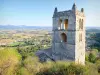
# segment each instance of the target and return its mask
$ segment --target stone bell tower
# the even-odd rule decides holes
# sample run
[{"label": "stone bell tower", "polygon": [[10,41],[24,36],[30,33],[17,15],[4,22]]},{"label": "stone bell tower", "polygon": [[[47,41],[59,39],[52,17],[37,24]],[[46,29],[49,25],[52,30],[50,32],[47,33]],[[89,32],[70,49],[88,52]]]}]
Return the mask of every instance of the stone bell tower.
[{"label": "stone bell tower", "polygon": [[77,8],[75,4],[76,3],[74,3],[71,10],[64,11],[60,11],[60,12],[56,9],[58,8],[55,8],[53,16],[53,34],[52,49],[52,55],[55,60],[60,60],[75,61],[77,63],[81,64],[85,64],[85,25],[84,27],[85,19],[84,10],[82,7],[81,11],[77,10]]}]

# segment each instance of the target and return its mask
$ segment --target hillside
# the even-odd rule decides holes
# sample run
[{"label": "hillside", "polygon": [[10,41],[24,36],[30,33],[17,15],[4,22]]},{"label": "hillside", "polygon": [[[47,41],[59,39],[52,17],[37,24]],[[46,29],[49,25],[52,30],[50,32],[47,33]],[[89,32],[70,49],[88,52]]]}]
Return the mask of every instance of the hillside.
[{"label": "hillside", "polygon": [[0,31],[2,29],[3,30],[7,30],[14,29],[12,30],[16,29],[14,30],[18,29],[16,30],[20,29],[18,30],[31,29],[37,29],[42,30],[40,29],[48,30],[52,30],[52,27],[47,26],[49,27],[45,26],[33,26],[21,25],[0,25]]}]

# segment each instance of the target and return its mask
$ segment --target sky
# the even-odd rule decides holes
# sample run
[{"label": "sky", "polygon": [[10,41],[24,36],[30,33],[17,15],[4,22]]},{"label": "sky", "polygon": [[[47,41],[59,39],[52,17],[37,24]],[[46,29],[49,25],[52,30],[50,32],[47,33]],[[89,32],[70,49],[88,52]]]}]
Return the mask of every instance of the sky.
[{"label": "sky", "polygon": [[100,0],[0,0],[0,25],[27,25],[31,26],[29,25],[36,26],[52,26],[52,18],[55,6],[56,7],[58,8],[58,11],[62,11],[71,9],[74,2],[75,2],[78,9],[79,10],[81,10],[81,8],[84,8],[85,13],[86,17],[86,21],[85,26],[90,27],[100,27]]}]

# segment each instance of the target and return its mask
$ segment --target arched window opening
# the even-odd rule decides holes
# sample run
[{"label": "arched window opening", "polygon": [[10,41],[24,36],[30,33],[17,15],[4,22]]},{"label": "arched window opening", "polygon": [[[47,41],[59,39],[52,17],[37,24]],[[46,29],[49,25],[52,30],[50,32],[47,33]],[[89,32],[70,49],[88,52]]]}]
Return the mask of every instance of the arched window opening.
[{"label": "arched window opening", "polygon": [[82,40],[82,34],[79,34],[79,42],[83,41]]},{"label": "arched window opening", "polygon": [[83,29],[83,18],[81,24],[81,29]]},{"label": "arched window opening", "polygon": [[83,29],[83,19],[80,19],[79,22],[79,29]]},{"label": "arched window opening", "polygon": [[63,42],[67,42],[67,35],[64,33],[62,33],[61,36]]},{"label": "arched window opening", "polygon": [[66,29],[67,31],[68,27],[68,19],[65,19],[64,24],[64,29]]},{"label": "arched window opening", "polygon": [[63,20],[59,19],[59,25],[58,29],[62,29],[62,21]]},{"label": "arched window opening", "polygon": [[81,29],[81,19],[79,19],[79,29]]}]

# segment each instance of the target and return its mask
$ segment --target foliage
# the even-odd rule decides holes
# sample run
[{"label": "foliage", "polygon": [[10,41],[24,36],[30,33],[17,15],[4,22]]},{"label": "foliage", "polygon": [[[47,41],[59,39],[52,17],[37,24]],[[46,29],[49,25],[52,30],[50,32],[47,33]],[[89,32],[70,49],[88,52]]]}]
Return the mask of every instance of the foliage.
[{"label": "foliage", "polygon": [[100,59],[96,61],[96,65],[99,73],[100,73]]},{"label": "foliage", "polygon": [[20,55],[15,48],[0,48],[0,75],[13,75],[14,71],[16,68],[16,67],[19,63],[21,59],[21,56]]},{"label": "foliage", "polygon": [[37,46],[25,46],[23,47],[17,47],[18,52],[21,54],[22,58],[23,61],[26,57],[30,56],[34,56],[36,51],[40,50],[39,49],[39,47]]},{"label": "foliage", "polygon": [[[5,67],[5,66],[6,65],[10,65],[8,66],[10,67],[6,67],[6,69],[3,71],[1,72],[0,70],[1,75],[99,75],[98,71],[99,71],[100,63],[99,59],[98,61],[95,61],[97,62],[93,64],[93,63],[86,62],[86,65],[85,66],[77,64],[76,64],[73,62],[59,61],[55,62],[47,61],[49,62],[40,63],[37,57],[33,56],[35,57],[31,56],[27,56],[24,60],[23,59],[20,63],[21,57],[20,55],[15,48],[5,48],[0,50],[1,51],[0,54],[0,59],[2,62],[2,63],[0,61],[0,66],[2,64],[2,66]],[[3,57],[2,55],[4,54],[5,56]],[[6,64],[4,66],[3,62],[4,63]],[[9,60],[6,59],[10,58],[9,59]],[[8,61],[10,60],[11,62]],[[3,69],[2,67],[1,69]],[[5,62],[6,60],[6,63]]]},{"label": "foliage", "polygon": [[85,55],[85,61],[89,61],[89,56],[87,55]]},{"label": "foliage", "polygon": [[43,67],[42,62],[41,64],[38,60],[38,58],[32,57],[27,57],[23,62],[24,66],[30,73],[34,75],[38,72],[40,72],[38,71],[42,68],[40,67]]},{"label": "foliage", "polygon": [[95,63],[97,59],[98,50],[96,49],[92,49],[91,51],[87,52],[86,52],[85,56],[85,60],[90,62]]},{"label": "foliage", "polygon": [[89,61],[93,63],[95,63],[96,59],[96,55],[95,55],[92,53],[90,53],[89,56]]},{"label": "foliage", "polygon": [[90,36],[87,40],[87,41],[96,41],[93,43],[94,42],[90,42],[92,43],[88,46],[92,48],[98,49],[99,52],[100,50],[100,33],[89,33],[89,37]]},{"label": "foliage", "polygon": [[86,62],[86,71],[84,75],[99,75],[96,64],[88,62]]},{"label": "foliage", "polygon": [[58,63],[57,61],[57,63],[53,63],[53,64],[50,68],[42,69],[43,70],[36,74],[37,75],[84,75],[85,70],[84,66],[73,64],[68,64],[65,62]]},{"label": "foliage", "polygon": [[18,75],[33,75],[31,74],[30,74],[28,70],[24,67],[22,67],[17,70],[19,71],[15,73]]},{"label": "foliage", "polygon": [[98,49],[94,49],[93,47],[92,52],[92,53],[96,55],[98,53]]}]

